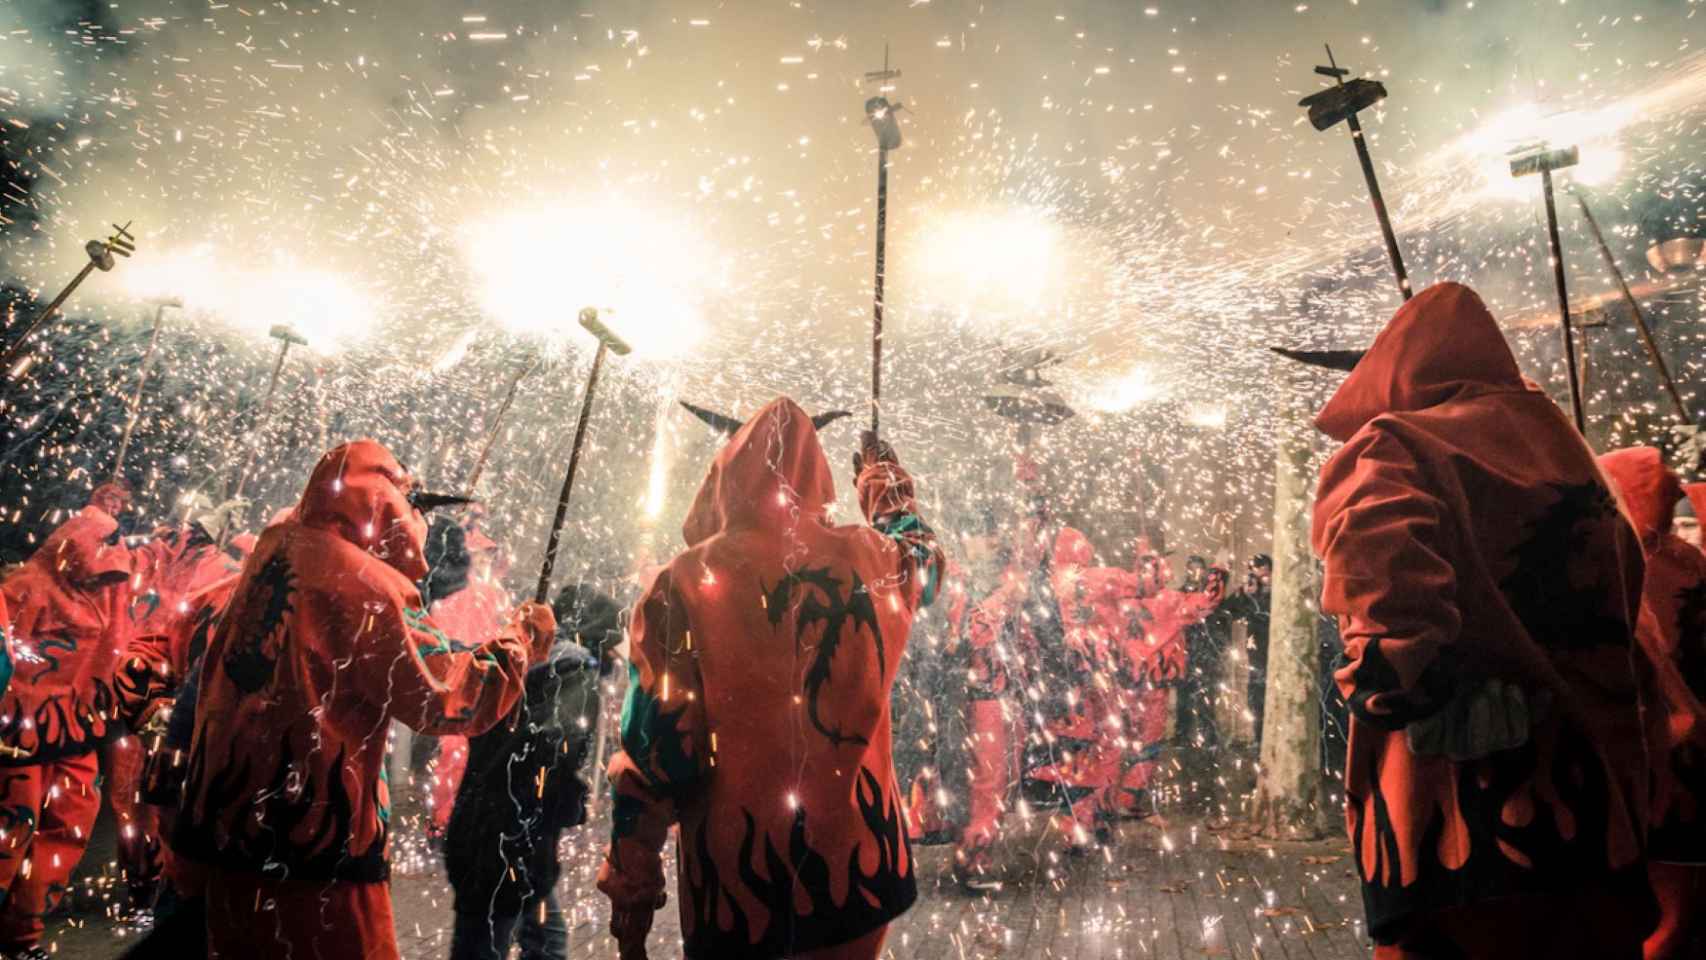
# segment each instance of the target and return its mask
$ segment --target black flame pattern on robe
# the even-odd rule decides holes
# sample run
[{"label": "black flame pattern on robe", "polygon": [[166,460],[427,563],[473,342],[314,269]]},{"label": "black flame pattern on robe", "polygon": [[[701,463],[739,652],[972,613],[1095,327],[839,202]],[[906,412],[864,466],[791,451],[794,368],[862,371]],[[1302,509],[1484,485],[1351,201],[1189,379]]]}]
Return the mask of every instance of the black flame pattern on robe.
[{"label": "black flame pattern on robe", "polygon": [[777,958],[855,940],[884,925],[912,906],[918,892],[898,796],[883,797],[878,777],[861,766],[855,790],[860,811],[877,855],[876,869],[867,875],[860,868],[862,845],[853,847],[847,863],[847,897],[841,904],[832,901],[831,862],[809,842],[809,810],[797,809],[785,854],[766,836],[759,851],[759,831],[752,813],[743,808],[744,832],[740,850],[738,878],[728,878],[766,908],[770,922],[755,940],[753,922],[719,873],[708,840],[714,825],[704,823],[691,838],[683,836],[682,879],[690,903],[683,913],[685,954],[693,960],[720,958]]}]

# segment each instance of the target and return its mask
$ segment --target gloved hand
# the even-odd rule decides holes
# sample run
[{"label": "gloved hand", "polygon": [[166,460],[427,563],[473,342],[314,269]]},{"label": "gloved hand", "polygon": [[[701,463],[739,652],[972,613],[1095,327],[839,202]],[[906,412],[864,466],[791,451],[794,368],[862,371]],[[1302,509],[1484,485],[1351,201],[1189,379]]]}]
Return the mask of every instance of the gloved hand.
[{"label": "gloved hand", "polygon": [[528,642],[530,660],[541,661],[545,659],[555,642],[556,630],[556,620],[552,608],[548,605],[529,601],[519,606],[514,616]]},{"label": "gloved hand", "polygon": [[620,960],[647,960],[646,939],[652,926],[656,909],[661,909],[667,903],[667,895],[661,892],[650,907],[623,907],[613,905],[610,924],[610,933],[617,941]]},{"label": "gloved hand", "polygon": [[873,431],[863,431],[861,435],[861,449],[853,455],[853,469],[856,477],[870,466],[880,462],[893,463],[898,464],[898,459],[892,447],[885,441],[880,440]]},{"label": "gloved hand", "polygon": [[1420,756],[1444,756],[1459,762],[1483,758],[1497,752],[1513,749],[1527,743],[1534,727],[1547,713],[1549,698],[1544,691],[1532,697],[1519,686],[1496,678],[1488,678],[1466,689],[1435,714],[1410,724],[1405,730],[1409,750]]}]

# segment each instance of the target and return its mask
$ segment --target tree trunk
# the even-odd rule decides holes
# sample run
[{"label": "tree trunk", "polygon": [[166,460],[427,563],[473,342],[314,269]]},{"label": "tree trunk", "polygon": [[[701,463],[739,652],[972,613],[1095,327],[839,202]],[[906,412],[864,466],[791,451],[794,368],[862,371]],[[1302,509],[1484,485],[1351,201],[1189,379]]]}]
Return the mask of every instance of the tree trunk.
[{"label": "tree trunk", "polygon": [[1255,826],[1264,836],[1289,839],[1315,838],[1324,835],[1325,809],[1320,753],[1319,659],[1316,634],[1318,578],[1309,540],[1310,519],[1315,479],[1312,463],[1313,429],[1310,418],[1312,392],[1304,381],[1286,379],[1279,384],[1276,438],[1272,607],[1266,684],[1265,713],[1255,807]]}]

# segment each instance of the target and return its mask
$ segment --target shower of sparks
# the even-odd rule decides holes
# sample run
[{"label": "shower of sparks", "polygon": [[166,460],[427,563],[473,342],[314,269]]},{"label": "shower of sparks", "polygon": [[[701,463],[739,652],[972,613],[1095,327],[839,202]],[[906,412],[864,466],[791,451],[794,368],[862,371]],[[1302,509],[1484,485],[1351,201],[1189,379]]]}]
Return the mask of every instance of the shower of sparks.
[{"label": "shower of sparks", "polygon": [[[959,570],[948,589],[975,603],[1003,583],[999,559],[1035,503],[1015,475],[1032,468],[1054,519],[1084,531],[1099,564],[1129,572],[1141,539],[1169,555],[1174,582],[1194,554],[1244,577],[1246,559],[1273,550],[1275,434],[1304,428],[1320,394],[1300,399],[1265,347],[1363,347],[1398,303],[1365,187],[1343,127],[1317,134],[1295,103],[1328,82],[1309,73],[1322,42],[1391,95],[1361,120],[1416,288],[1447,278],[1474,284],[1506,323],[1524,373],[1560,397],[1564,376],[1538,184],[1509,176],[1509,152],[1542,141],[1582,152],[1559,186],[1587,191],[1696,414],[1706,400],[1706,269],[1651,267],[1650,245],[1706,236],[1706,3],[1665,0],[1360,3],[789,4],[456,2],[265,4],[18,0],[0,7],[0,255],[8,282],[0,323],[15,331],[88,261],[82,244],[134,219],[138,254],[89,279],[11,372],[0,414],[0,562],[19,561],[109,473],[149,334],[149,296],[175,296],[146,385],[127,470],[147,522],[220,500],[252,439],[257,517],[294,503],[320,451],[352,436],[378,437],[438,490],[464,483],[488,435],[496,436],[480,485],[505,587],[521,597],[542,554],[595,343],[575,321],[588,305],[636,349],[599,386],[556,579],[597,586],[625,605],[680,546],[679,523],[722,440],[674,405],[680,397],[743,416],[784,392],[812,411],[867,408],[876,160],[858,79],[891,44],[907,145],[890,156],[883,424]],[[1161,816],[1096,831],[1057,823],[1054,805],[1014,791],[987,893],[962,899],[952,880],[953,850],[919,847],[921,901],[890,934],[890,948],[989,960],[1036,947],[1041,923],[1058,922],[1062,952],[1086,956],[1294,955],[1368,941],[1345,861],[1308,869],[1241,834],[1254,812],[1252,651],[1230,640],[1216,697],[1222,744],[1161,742],[1150,792]],[[1559,213],[1573,302],[1603,305],[1608,323],[1585,329],[1590,440],[1600,447],[1670,440],[1668,411],[1591,238],[1561,196]],[[902,792],[932,764],[934,797],[951,818],[973,806],[949,765],[966,736],[961,638],[941,601],[916,623],[893,700]],[[447,947],[451,896],[425,830],[424,771],[395,780],[394,858],[421,943]],[[1019,433],[986,405],[1025,348],[1060,357],[1041,373],[1076,416]],[[565,833],[563,903],[576,939],[609,919],[594,883],[609,820]],[[1005,644],[1003,661],[1033,679],[1007,703],[1031,753],[1058,750],[1047,731],[1048,666]],[[831,515],[857,521],[848,463],[859,427],[844,422],[821,433],[842,496]],[[279,352],[267,331],[284,323],[309,342],[290,351],[268,420],[257,415]],[[78,895],[116,912],[124,891],[115,868],[93,867]],[[613,724],[625,670],[601,691]],[[798,804],[792,781],[770,785],[777,806]],[[732,578],[704,570],[701,589],[726,593]],[[1118,710],[1105,726],[1136,737]]]},{"label": "shower of sparks", "polygon": [[462,233],[462,247],[478,282],[483,308],[509,331],[549,338],[586,340],[573,320],[581,305],[593,305],[642,357],[669,359],[691,354],[704,341],[707,300],[721,287],[718,257],[690,220],[669,217],[640,208],[610,205],[525,210],[474,221]]}]

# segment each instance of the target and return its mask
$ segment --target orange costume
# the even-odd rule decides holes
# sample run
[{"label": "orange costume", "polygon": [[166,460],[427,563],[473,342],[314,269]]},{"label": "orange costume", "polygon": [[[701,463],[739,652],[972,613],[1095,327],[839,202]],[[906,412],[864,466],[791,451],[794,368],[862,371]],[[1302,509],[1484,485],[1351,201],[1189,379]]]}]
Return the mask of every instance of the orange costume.
[{"label": "orange costume", "polygon": [[90,505],[58,528],[0,588],[11,614],[9,627],[16,672],[0,703],[0,869],[0,889],[6,896],[0,911],[0,950],[20,951],[38,944],[43,931],[42,915],[66,893],[68,878],[80,859],[99,808],[97,749],[120,730],[122,689],[130,680],[118,671],[127,640],[132,556],[121,540],[115,519],[99,506]]},{"label": "orange costume", "polygon": [[[131,604],[132,653],[141,655],[160,644],[164,636],[185,633],[175,627],[192,613],[193,596],[219,581],[232,580],[240,569],[244,552],[235,545],[222,549],[201,525],[159,528],[149,542],[133,550],[133,588],[141,591]],[[101,758],[108,802],[116,817],[118,830],[118,862],[129,889],[131,909],[144,910],[152,907],[161,877],[166,869],[160,808],[142,800],[147,745],[133,733],[110,740],[102,749]],[[153,665],[167,668],[162,680],[167,686],[183,678],[188,664],[175,662],[183,652],[177,657],[154,661]]]},{"label": "orange costume", "polygon": [[426,529],[414,481],[380,444],[360,439],[328,452],[315,468],[294,514],[263,532],[204,655],[185,796],[172,839],[175,852],[208,865],[208,937],[212,958],[283,956],[384,960],[397,957],[387,881],[388,794],[382,774],[389,725],[394,720],[428,733],[479,733],[504,718],[520,697],[529,654],[543,654],[555,628],[548,607],[525,605],[507,630],[487,644],[469,648],[443,633],[423,608],[414,584],[426,571],[422,553]]},{"label": "orange costume", "polygon": [[1325,564],[1321,609],[1339,618],[1348,663],[1335,674],[1351,711],[1346,781],[1347,820],[1377,958],[1500,956],[1518,918],[1546,917],[1545,924],[1518,928],[1532,940],[1521,955],[1544,956],[1559,943],[1570,946],[1561,956],[1630,957],[1654,919],[1642,851],[1648,785],[1634,639],[1643,567],[1637,536],[1622,518],[1587,446],[1547,395],[1524,380],[1494,320],[1473,290],[1440,283],[1402,306],[1315,420],[1320,430],[1344,444],[1322,470],[1313,518],[1312,543]]},{"label": "orange costume", "polygon": [[803,958],[818,950],[876,957],[887,924],[911,906],[917,894],[914,867],[891,762],[890,691],[917,607],[931,599],[944,563],[933,535],[917,516],[911,479],[880,445],[869,445],[858,460],[857,494],[868,525],[832,526],[824,512],[834,498],[833,481],[811,418],[789,399],[777,398],[741,426],[714,461],[683,526],[687,549],[658,574],[635,609],[630,689],[621,724],[621,750],[608,767],[615,798],[611,844],[597,884],[613,901],[613,927],[625,956],[643,955],[644,933],[665,889],[660,854],[670,824],[679,824],[680,915],[688,958]]},{"label": "orange costume", "polygon": [[1657,448],[1639,447],[1611,452],[1599,458],[1643,544],[1647,560],[1641,615],[1636,635],[1659,690],[1653,706],[1653,790],[1649,839],[1650,877],[1661,908],[1661,923],[1645,945],[1647,960],[1678,960],[1699,955],[1688,944],[1706,931],[1706,777],[1706,555],[1671,533],[1672,512],[1684,492],[1676,476],[1667,469]]}]

